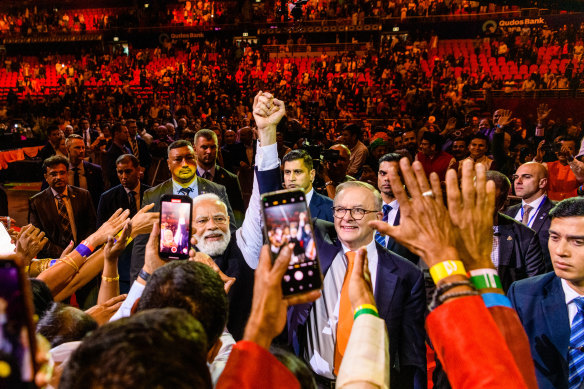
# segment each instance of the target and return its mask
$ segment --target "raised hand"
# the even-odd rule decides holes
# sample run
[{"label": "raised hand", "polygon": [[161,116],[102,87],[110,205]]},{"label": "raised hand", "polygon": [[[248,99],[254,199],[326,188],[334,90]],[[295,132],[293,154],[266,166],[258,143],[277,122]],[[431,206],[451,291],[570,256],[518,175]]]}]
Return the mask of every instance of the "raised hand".
[{"label": "raised hand", "polygon": [[16,254],[20,255],[26,266],[30,265],[30,263],[48,242],[48,238],[46,237],[44,232],[30,224],[23,227],[17,237],[16,242]]},{"label": "raised hand", "polygon": [[146,245],[145,252],[145,261],[143,269],[149,274],[151,274],[157,269],[167,263],[161,259],[159,255],[160,229],[158,222],[154,222],[152,226],[152,231],[150,234],[149,239]]},{"label": "raised hand", "polygon": [[106,244],[104,248],[104,258],[106,261],[113,262],[117,263],[118,258],[125,249],[127,240],[130,236],[132,229],[132,222],[130,221],[123,227],[122,234],[114,244],[114,240],[113,236],[109,236]]},{"label": "raised hand", "polygon": [[361,305],[366,304],[376,305],[374,298],[370,272],[368,266],[367,250],[364,248],[360,248],[357,252],[355,257],[353,269],[349,279],[349,297],[353,311]]},{"label": "raised hand", "polygon": [[548,118],[549,114],[551,113],[551,109],[549,108],[547,104],[543,104],[543,103],[539,105],[537,109],[537,119],[538,121],[542,121]]},{"label": "raised hand", "polygon": [[258,135],[261,147],[276,143],[276,127],[284,115],[286,114],[285,105],[283,101],[276,99],[269,93],[260,91],[254,98],[253,109],[253,115],[258,131]]},{"label": "raised hand", "polygon": [[102,325],[108,322],[111,318],[118,310],[128,295],[122,294],[106,301],[105,303],[96,305],[85,311],[88,314],[95,319],[98,325]]},{"label": "raised hand", "polygon": [[125,223],[128,218],[130,211],[128,210],[123,210],[120,208],[93,234],[87,239],[92,245],[95,248],[99,247],[107,241],[108,236],[115,235],[121,230]]},{"label": "raised hand", "polygon": [[502,128],[508,125],[512,122],[511,115],[512,117],[512,111],[510,110],[500,110],[500,115],[497,123],[496,124],[501,128]]},{"label": "raised hand", "polygon": [[290,247],[284,245],[273,265],[268,244],[264,245],[259,259],[259,263],[255,273],[255,279],[251,314],[245,329],[244,340],[252,341],[261,346],[268,349],[273,339],[283,330],[286,323],[286,313],[289,305],[311,302],[319,298],[321,291],[311,291],[304,294],[290,297],[286,299],[283,298],[281,283],[289,263],[292,251]]},{"label": "raised hand", "polygon": [[467,159],[462,165],[461,189],[459,189],[457,174],[454,170],[448,170],[446,177],[446,186],[448,206],[448,210],[456,236],[456,247],[461,259],[465,265],[466,270],[470,270],[482,268],[494,268],[490,255],[492,250],[493,216],[495,205],[495,187],[494,182],[486,180],[486,170],[483,164],[475,164]]},{"label": "raised hand", "polygon": [[141,234],[148,234],[152,231],[152,227],[153,223],[158,221],[160,216],[160,212],[149,212],[156,204],[152,203],[141,208],[131,220],[132,224],[132,231],[131,236],[134,237]]},{"label": "raised hand", "polygon": [[390,236],[423,259],[429,267],[445,260],[454,260],[458,258],[455,246],[455,236],[449,216],[442,199],[442,191],[437,173],[430,174],[430,184],[427,179],[421,163],[417,161],[411,166],[407,158],[402,158],[399,165],[411,198],[408,197],[395,167],[390,167],[389,178],[394,194],[400,205],[400,226],[393,226],[381,221],[372,221],[368,224],[382,233]]}]

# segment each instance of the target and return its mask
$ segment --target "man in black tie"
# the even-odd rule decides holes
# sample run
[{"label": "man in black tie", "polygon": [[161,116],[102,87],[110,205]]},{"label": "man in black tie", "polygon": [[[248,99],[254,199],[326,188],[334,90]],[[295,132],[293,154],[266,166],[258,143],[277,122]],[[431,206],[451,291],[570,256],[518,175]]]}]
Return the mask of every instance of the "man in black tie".
[{"label": "man in black tie", "polygon": [[94,206],[98,205],[100,197],[104,190],[104,184],[102,170],[100,166],[91,163],[84,160],[86,156],[86,148],[82,137],[76,134],[72,134],[67,139],[66,143],[69,159],[69,176],[68,183],[73,186],[82,188],[88,190],[91,194]]},{"label": "man in black tie", "polygon": [[103,169],[104,167],[106,178],[108,179],[109,187],[110,188],[120,184],[116,169],[116,162],[118,157],[124,154],[131,154],[131,152],[127,145],[129,137],[129,133],[127,127],[123,124],[118,122],[113,125],[111,129],[112,140],[112,144],[105,155]]},{"label": "man in black tie", "polygon": [[[97,211],[97,226],[100,226],[111,217],[118,208],[130,209],[130,217],[133,217],[141,207],[144,192],[151,187],[140,182],[139,178],[140,174],[140,166],[136,157],[131,154],[124,154],[117,159],[116,164],[116,169],[119,180],[121,184],[114,187],[102,194]],[[130,286],[130,269],[132,248],[133,243],[130,243],[119,258],[118,263],[118,270],[120,278],[120,293],[128,293]]]},{"label": "man in black tie", "polygon": [[196,154],[197,164],[197,175],[215,183],[225,186],[229,200],[233,210],[236,220],[235,222],[238,227],[242,225],[245,209],[239,180],[236,175],[216,164],[217,159],[218,143],[217,135],[212,131],[208,129],[202,129],[195,134],[194,141],[194,149]]},{"label": "man in black tie", "polygon": [[44,231],[49,241],[37,256],[42,257],[59,258],[62,252],[72,240],[77,244],[95,231],[95,223],[96,217],[90,194],[87,190],[67,185],[69,161],[65,158],[60,156],[53,156],[44,161],[43,170],[49,187],[29,199],[29,223]]},{"label": "man in black tie", "polygon": [[[399,225],[400,215],[399,204],[393,193],[389,179],[389,172],[392,165],[399,173],[399,160],[403,157],[399,154],[395,153],[389,153],[379,158],[378,183],[378,187],[380,191],[383,202],[382,208],[384,221],[391,225]],[[415,264],[419,264],[419,257],[397,242],[392,237],[380,235],[378,231],[375,235],[376,241],[383,246],[409,260]]]}]

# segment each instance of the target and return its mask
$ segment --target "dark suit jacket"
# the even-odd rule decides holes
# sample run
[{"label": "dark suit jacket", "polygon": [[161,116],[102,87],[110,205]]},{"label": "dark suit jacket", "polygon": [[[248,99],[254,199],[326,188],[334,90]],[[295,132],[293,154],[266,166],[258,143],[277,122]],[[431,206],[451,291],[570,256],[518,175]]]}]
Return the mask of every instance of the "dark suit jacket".
[{"label": "dark suit jacket", "polygon": [[[231,231],[236,231],[234,215],[227,196],[225,187],[197,176],[197,184],[199,194],[210,193],[215,193],[227,205],[228,213],[230,220],[230,227]],[[160,198],[165,194],[173,194],[173,187],[172,178],[154,187],[149,189],[144,192],[142,207],[149,204],[154,203],[155,205],[150,212],[160,212]],[[143,234],[137,236],[134,241],[134,245],[132,253],[131,274],[131,281],[135,280],[144,263],[145,246],[149,238],[149,234]]]},{"label": "dark suit jacket", "polygon": [[[402,257],[407,259],[414,264],[417,265],[419,264],[419,257],[415,254],[389,236],[387,243],[387,249],[396,254]],[[399,207],[393,225],[397,226],[400,222],[400,218],[401,214]]]},{"label": "dark suit jacket", "polygon": [[[224,165],[226,169],[233,172],[239,170],[240,166],[240,162],[246,162],[249,166],[249,161],[247,157],[245,146],[241,143],[238,142],[230,145],[224,145],[222,148],[222,153]],[[254,141],[253,146],[252,165],[254,164],[256,152],[256,141]]]},{"label": "dark suit jacket", "polygon": [[565,298],[560,279],[553,272],[547,274],[515,282],[508,291],[508,295],[522,323],[530,343],[532,357],[534,362],[539,389],[568,388],[568,350],[570,339],[570,323]]},{"label": "dark suit jacket", "polygon": [[[94,207],[97,207],[99,203],[101,195],[104,191],[104,179],[102,169],[100,166],[86,161],[82,161],[87,183],[87,189],[91,195]],[[43,177],[41,188],[41,190],[48,188],[48,184]]]},{"label": "dark suit jacket", "polygon": [[0,189],[0,216],[8,216],[8,201],[6,192],[1,188]]},{"label": "dark suit jacket", "polygon": [[[97,213],[97,226],[101,226],[104,222],[108,220],[118,208],[129,209],[130,206],[127,193],[123,186],[120,184],[110,189],[102,194],[99,203]],[[143,198],[144,192],[150,188],[149,186],[141,183],[140,186],[140,195],[141,203],[143,206]],[[132,218],[135,215],[131,215]]]},{"label": "dark suit jacket", "polygon": [[[555,202],[546,197],[542,203],[538,212],[534,220],[531,228],[537,233],[541,249],[543,254],[546,271],[552,271],[553,269],[551,262],[551,259],[548,247],[549,231],[551,220],[549,216],[549,211],[555,206]],[[504,213],[512,218],[521,210],[521,202],[508,208]]]},{"label": "dark suit jacket", "polygon": [[148,145],[140,136],[141,135],[137,135],[136,138],[137,143],[139,152],[139,156],[140,166],[144,167],[147,171],[151,164],[152,160],[152,158],[149,150]]},{"label": "dark suit jacket", "polygon": [[[59,258],[62,252],[67,246],[70,243],[62,233],[59,223],[59,218],[57,209],[51,189],[47,188],[29,199],[29,213],[28,218],[29,222],[42,231],[44,231],[49,240],[45,247],[38,255],[39,258]],[[77,232],[77,243],[81,242],[95,231],[95,225],[96,215],[89,192],[81,188],[68,186],[68,191],[69,197],[74,214],[74,218]]]},{"label": "dark suit jacket", "polygon": [[240,185],[238,177],[234,174],[218,165],[216,165],[215,174],[213,178],[213,182],[222,185],[226,188],[227,194],[235,216],[235,223],[239,228],[242,224],[245,213],[245,208]]},{"label": "dark suit jacket", "polygon": [[116,162],[117,158],[126,153],[131,153],[131,149],[124,150],[114,143],[110,147],[107,151],[104,157],[103,168],[108,184],[108,188],[111,188],[120,184],[118,176],[117,177]]},{"label": "dark suit jacket", "polygon": [[309,206],[310,213],[311,217],[331,222],[334,222],[332,207],[334,202],[329,198],[319,194],[314,190]]},{"label": "dark suit jacket", "polygon": [[[426,387],[426,369],[424,315],[426,308],[424,282],[422,272],[408,261],[377,244],[378,259],[375,299],[379,312],[379,316],[385,320],[390,340],[391,387],[395,389],[400,388]],[[315,220],[315,238],[322,272],[325,276],[336,255],[342,248],[336,237],[332,223]],[[307,341],[305,337],[307,319],[313,303],[291,306],[288,311],[288,337],[298,355],[302,355]]]},{"label": "dark suit jacket", "polygon": [[543,260],[543,256],[538,237],[534,230],[531,229],[519,222],[503,214],[499,213],[498,217],[499,233],[499,262],[498,271],[503,288],[506,292],[514,281],[538,275],[545,273],[545,266]]},{"label": "dark suit jacket", "polygon": [[47,142],[43,148],[38,152],[37,157],[42,161],[56,154],[55,150],[50,142]]}]

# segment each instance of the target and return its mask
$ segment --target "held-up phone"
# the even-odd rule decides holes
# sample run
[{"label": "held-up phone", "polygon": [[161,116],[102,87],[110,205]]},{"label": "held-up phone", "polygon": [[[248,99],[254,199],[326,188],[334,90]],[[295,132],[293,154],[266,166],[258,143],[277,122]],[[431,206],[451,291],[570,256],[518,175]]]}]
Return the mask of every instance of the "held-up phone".
[{"label": "held-up phone", "polygon": [[0,388],[34,388],[34,379],[35,367],[33,358],[36,349],[35,334],[33,323],[32,295],[29,282],[22,269],[17,265],[15,261],[4,255],[0,260],[0,371]]},{"label": "held-up phone", "polygon": [[192,200],[190,197],[178,195],[165,195],[161,198],[160,221],[160,231],[159,256],[163,259],[169,260],[184,259],[188,259],[189,255],[191,234]]},{"label": "held-up phone", "polygon": [[322,278],[313,231],[313,227],[304,192],[300,190],[283,190],[264,194],[261,199],[264,221],[265,235],[269,242],[272,258],[276,258],[284,245],[293,245],[290,263],[282,281],[282,288],[284,296],[299,294],[322,288]]}]

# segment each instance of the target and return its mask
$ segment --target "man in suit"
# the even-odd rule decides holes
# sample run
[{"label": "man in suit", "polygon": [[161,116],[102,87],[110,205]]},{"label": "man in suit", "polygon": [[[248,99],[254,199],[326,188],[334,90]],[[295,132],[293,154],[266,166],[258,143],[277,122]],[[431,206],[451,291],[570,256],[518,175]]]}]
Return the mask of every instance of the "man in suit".
[{"label": "man in suit", "polygon": [[566,388],[579,388],[583,382],[581,359],[584,343],[578,333],[583,329],[584,313],[582,301],[584,294],[584,223],[584,198],[571,198],[558,203],[550,212],[551,221],[548,245],[554,272],[516,282],[509,289],[508,295],[523,325],[531,346],[531,354],[534,361],[539,389]]},{"label": "man in suit", "polygon": [[118,122],[113,125],[111,129],[112,143],[110,147],[107,151],[104,158],[104,164],[103,166],[107,180],[108,180],[109,188],[116,186],[120,184],[116,170],[116,162],[118,157],[124,154],[131,154],[131,152],[127,145],[129,137],[129,133],[127,127],[123,124]]},{"label": "man in suit", "polygon": [[39,257],[59,258],[62,252],[71,241],[79,243],[95,231],[95,223],[96,217],[90,194],[87,190],[67,185],[69,162],[65,157],[54,156],[45,160],[43,164],[44,177],[50,187],[29,199],[29,212],[28,221],[46,234],[48,241],[43,250],[39,253]]},{"label": "man in suit", "polygon": [[[388,153],[381,157],[379,161],[378,180],[378,186],[383,202],[382,209],[383,215],[382,220],[391,225],[399,225],[400,215],[399,203],[392,190],[389,178],[389,172],[392,165],[399,172],[399,160],[403,157],[399,154],[395,153]],[[419,265],[419,257],[389,236],[384,236],[376,231],[375,238],[378,243],[389,250],[409,260],[413,263]]]},{"label": "man in suit", "polygon": [[[147,190],[144,194],[143,206],[153,203],[156,205],[151,209],[151,212],[160,212],[160,198],[165,194],[186,195],[195,199],[198,195],[206,193],[216,193],[227,206],[231,228],[236,229],[234,222],[235,218],[227,197],[226,190],[224,186],[212,182],[196,175],[196,158],[194,150],[190,142],[184,140],[180,140],[171,143],[168,147],[168,158],[167,162],[172,178],[154,187]],[[136,237],[132,253],[131,274],[131,280],[135,280],[144,263],[144,256],[145,246],[148,240],[148,235],[144,234]]]},{"label": "man in suit", "polygon": [[[322,296],[314,303],[291,306],[288,313],[288,337],[295,350],[312,368],[320,385],[331,388],[344,353],[343,344],[338,342],[339,328],[344,328],[345,319],[335,315],[344,306],[342,291],[349,258],[346,253],[363,247],[367,248],[369,268],[373,282],[373,290],[380,317],[386,321],[390,342],[389,351],[391,367],[391,388],[421,388],[426,386],[425,334],[424,328],[425,294],[422,272],[407,260],[389,251],[375,242],[373,229],[367,224],[371,221],[381,219],[381,195],[370,185],[356,180],[339,185],[335,199],[334,224],[319,220],[315,221],[315,239],[324,278]],[[258,172],[258,181],[262,180]]]},{"label": "man in suit", "polygon": [[542,164],[535,162],[529,162],[520,166],[513,177],[514,181],[515,194],[523,199],[521,204],[517,204],[508,208],[505,214],[533,229],[537,233],[544,258],[544,262],[546,267],[546,271],[553,271],[547,243],[549,236],[549,229],[551,222],[549,211],[554,207],[555,203],[547,197],[546,193],[547,181],[547,170]]},{"label": "man in suit", "polygon": [[494,220],[493,249],[491,255],[491,259],[498,271],[503,288],[506,292],[513,281],[545,273],[545,266],[538,236],[533,230],[512,218],[499,212],[505,205],[511,184],[508,178],[500,172],[489,170],[486,175],[487,179],[495,182],[496,192],[496,202]]},{"label": "man in suit", "polygon": [[60,142],[63,137],[63,133],[58,126],[52,126],[47,129],[47,142],[43,148],[39,151],[38,156],[42,161],[56,154],[56,151],[59,147]]},{"label": "man in suit", "polygon": [[284,189],[300,189],[306,194],[306,200],[312,217],[331,222],[334,221],[332,211],[333,201],[329,198],[319,194],[313,188],[313,182],[315,178],[316,172],[313,166],[313,160],[306,150],[299,149],[291,151],[282,158],[284,178]]},{"label": "man in suit", "polygon": [[202,129],[195,134],[193,146],[196,154],[197,162],[197,175],[211,181],[224,186],[235,216],[235,225],[241,226],[245,212],[244,204],[238,177],[234,174],[216,164],[217,159],[218,143],[217,135],[212,131],[208,129]]},{"label": "man in suit", "polygon": [[[124,154],[118,158],[116,162],[117,172],[121,184],[110,189],[102,194],[99,203],[97,211],[97,226],[100,226],[111,217],[118,208],[130,209],[130,218],[134,216],[141,207],[144,193],[150,187],[140,182],[140,166],[137,158],[131,154]],[[131,257],[133,241],[126,248],[118,260],[118,270],[120,278],[120,293],[128,293],[130,286],[130,271]]]},{"label": "man in suit", "polygon": [[126,122],[126,127],[127,125],[129,135],[128,140],[129,147],[132,153],[139,161],[140,167],[142,167],[142,171],[144,172],[144,176],[143,181],[147,183],[147,174],[152,160],[151,155],[149,151],[147,143],[143,140],[141,136],[137,134],[138,130],[137,123],[135,119],[128,119]]},{"label": "man in suit", "polygon": [[98,138],[99,134],[95,129],[91,128],[89,120],[84,117],[79,120],[78,131],[79,134],[82,138],[85,145],[88,150],[92,143]]},{"label": "man in suit", "polygon": [[102,170],[100,166],[91,163],[84,160],[86,156],[86,148],[82,137],[76,134],[72,134],[67,139],[66,143],[69,159],[69,177],[68,181],[69,185],[79,187],[87,190],[90,192],[94,206],[98,205],[100,197],[104,190],[104,184]]}]

